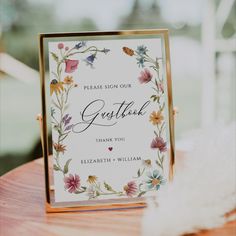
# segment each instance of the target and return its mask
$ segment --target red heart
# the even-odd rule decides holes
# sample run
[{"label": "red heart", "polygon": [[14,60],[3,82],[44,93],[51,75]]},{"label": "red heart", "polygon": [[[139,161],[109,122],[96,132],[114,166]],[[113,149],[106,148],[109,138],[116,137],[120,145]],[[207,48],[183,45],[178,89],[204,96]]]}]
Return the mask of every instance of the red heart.
[{"label": "red heart", "polygon": [[108,150],[111,151],[113,150],[113,147],[108,147]]}]

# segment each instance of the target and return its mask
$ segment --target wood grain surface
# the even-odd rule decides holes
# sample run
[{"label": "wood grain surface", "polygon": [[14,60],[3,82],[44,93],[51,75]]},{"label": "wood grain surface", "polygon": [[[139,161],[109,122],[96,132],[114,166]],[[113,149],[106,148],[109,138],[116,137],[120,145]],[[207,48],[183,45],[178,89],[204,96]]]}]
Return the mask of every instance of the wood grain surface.
[{"label": "wood grain surface", "polygon": [[[67,236],[71,235],[82,236],[137,236],[141,235],[141,222],[144,209],[140,209],[121,211],[105,211],[85,213],[54,213],[46,214],[44,207],[44,188],[43,165],[42,158],[19,167],[4,175],[0,179],[0,236],[54,236]],[[232,222],[221,228],[199,233],[198,236],[227,236],[236,235],[236,222]]]}]

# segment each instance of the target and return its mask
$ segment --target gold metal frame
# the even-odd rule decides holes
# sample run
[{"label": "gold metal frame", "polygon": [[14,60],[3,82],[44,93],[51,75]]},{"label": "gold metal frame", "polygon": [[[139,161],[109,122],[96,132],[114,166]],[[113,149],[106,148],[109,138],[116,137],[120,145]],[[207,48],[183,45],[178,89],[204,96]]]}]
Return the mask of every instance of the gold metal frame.
[{"label": "gold metal frame", "polygon": [[101,203],[97,203],[93,205],[68,205],[52,206],[52,188],[50,188],[50,179],[49,156],[47,124],[46,99],[45,76],[45,59],[44,49],[45,51],[44,42],[45,39],[67,37],[93,37],[116,36],[131,36],[135,37],[140,36],[163,36],[165,55],[167,87],[169,126],[170,149],[169,156],[170,154],[169,171],[169,180],[173,181],[175,158],[174,128],[174,118],[172,96],[171,67],[170,69],[170,57],[169,38],[167,29],[152,30],[148,29],[149,30],[134,30],[116,31],[94,32],[53,33],[41,34],[39,36],[39,58],[40,72],[41,88],[42,110],[42,116],[37,118],[40,122],[41,136],[42,145],[44,161],[45,177],[46,199],[46,212],[61,212],[76,211],[80,212],[87,211],[108,210],[115,209],[140,208],[145,207],[146,205],[145,201],[141,199],[141,201],[135,202],[107,203],[105,204]]}]

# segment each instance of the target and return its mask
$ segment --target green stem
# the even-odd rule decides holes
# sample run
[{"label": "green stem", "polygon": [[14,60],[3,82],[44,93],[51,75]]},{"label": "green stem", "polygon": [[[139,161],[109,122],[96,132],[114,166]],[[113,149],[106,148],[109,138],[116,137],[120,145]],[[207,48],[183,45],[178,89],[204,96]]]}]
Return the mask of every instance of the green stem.
[{"label": "green stem", "polygon": [[73,84],[67,89],[66,94],[65,104],[67,104],[69,93],[70,90],[72,89],[74,85]]},{"label": "green stem", "polygon": [[158,161],[159,165],[163,171],[163,164],[161,160],[161,158],[159,152],[160,151],[156,151],[158,152]]},{"label": "green stem", "polygon": [[100,196],[101,195],[114,195],[119,194],[120,195],[124,193],[122,192],[114,192],[108,193],[102,192],[98,192]]},{"label": "green stem", "polygon": [[162,123],[159,133],[160,138],[165,124],[165,122],[163,122],[163,125]]},{"label": "green stem", "polygon": [[58,64],[57,67],[57,69],[58,81],[61,82],[61,76],[60,67],[64,60],[63,58]]},{"label": "green stem", "polygon": [[[84,53],[88,51],[97,52],[102,52],[102,50],[96,49],[98,48],[94,46],[90,46],[90,47],[82,51],[78,51],[73,53],[68,54],[65,58],[64,56],[65,59],[69,57],[70,56],[72,56],[76,54],[83,53]],[[94,48],[92,51],[91,48]]]},{"label": "green stem", "polygon": [[[59,141],[60,142],[61,142],[67,137],[70,132],[70,130],[67,134],[62,134],[60,138]],[[62,138],[61,138],[63,135],[66,135]]]},{"label": "green stem", "polygon": [[151,57],[146,54],[145,55],[145,59],[146,61],[151,63],[154,64],[157,69],[158,69],[156,65],[156,61],[151,58]]},{"label": "green stem", "polygon": [[51,116],[54,120],[56,123],[56,125],[59,125],[59,123],[54,116]]},{"label": "green stem", "polygon": [[55,158],[54,158],[59,169],[63,174],[64,176],[64,172],[61,167],[59,161],[59,154],[57,151],[56,156]]},{"label": "green stem", "polygon": [[56,92],[56,96],[58,104],[61,110],[61,106],[62,106],[59,100],[58,95]]},{"label": "green stem", "polygon": [[63,57],[62,50],[60,48],[59,52],[60,50],[60,54],[63,59]]}]

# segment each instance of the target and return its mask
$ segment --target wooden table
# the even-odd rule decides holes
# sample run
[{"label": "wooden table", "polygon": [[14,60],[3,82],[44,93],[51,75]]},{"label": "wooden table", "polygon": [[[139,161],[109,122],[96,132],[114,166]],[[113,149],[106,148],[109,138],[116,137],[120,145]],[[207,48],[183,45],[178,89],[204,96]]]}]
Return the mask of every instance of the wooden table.
[{"label": "wooden table", "polygon": [[[137,236],[141,235],[141,230],[140,225],[143,212],[143,209],[120,211],[107,211],[87,213],[56,213],[46,214],[44,207],[44,188],[43,165],[42,159],[38,159],[19,167],[4,175],[0,179],[0,236],[48,236],[66,236],[70,235],[83,236]],[[225,236],[236,235],[236,222],[232,222],[219,229],[199,233],[198,236]]]}]

